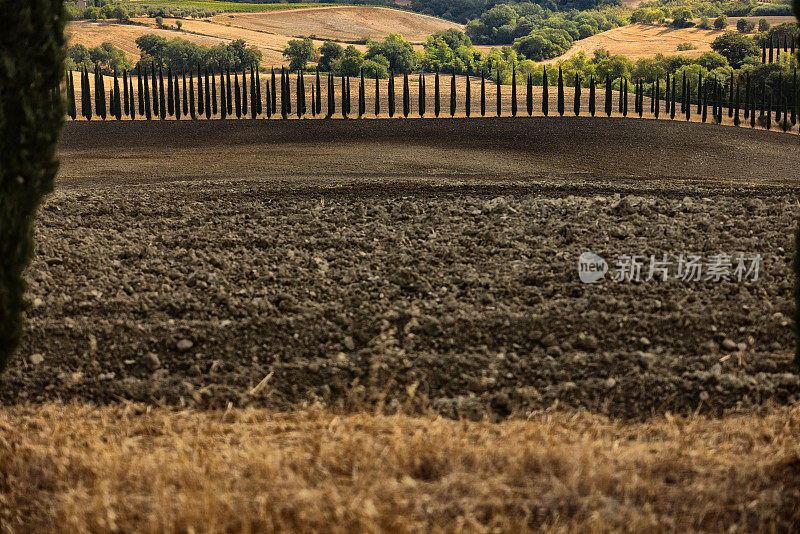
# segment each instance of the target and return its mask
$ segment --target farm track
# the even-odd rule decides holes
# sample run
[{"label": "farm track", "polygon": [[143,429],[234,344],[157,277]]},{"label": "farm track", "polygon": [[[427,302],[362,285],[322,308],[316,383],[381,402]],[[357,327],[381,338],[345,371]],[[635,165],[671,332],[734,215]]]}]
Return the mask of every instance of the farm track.
[{"label": "farm track", "polygon": [[[77,400],[105,403],[121,399],[203,407],[247,404],[287,410],[320,403],[337,410],[430,411],[454,418],[515,417],[552,407],[581,408],[618,417],[643,418],[666,412],[721,414],[800,400],[800,380],[791,373],[791,235],[800,212],[796,171],[800,162],[797,136],[720,126],[631,119],[550,118],[469,119],[68,123],[61,144],[62,169],[55,193],[44,206],[37,226],[38,254],[29,274],[32,303],[22,355],[12,364],[0,395],[2,402]],[[587,287],[577,280],[576,258],[590,249],[613,263],[619,254],[760,253],[764,260],[758,282],[612,282]],[[268,387],[252,390],[268,375]]]}]

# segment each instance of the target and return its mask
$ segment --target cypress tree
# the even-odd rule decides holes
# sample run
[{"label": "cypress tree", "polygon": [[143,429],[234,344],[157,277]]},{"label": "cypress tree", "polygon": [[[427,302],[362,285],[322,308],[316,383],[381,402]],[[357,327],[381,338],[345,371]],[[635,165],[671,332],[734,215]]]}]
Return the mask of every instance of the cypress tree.
[{"label": "cypress tree", "polygon": [[387,85],[388,97],[388,109],[389,117],[391,118],[394,116],[396,107],[395,94],[395,76],[393,70],[391,70],[389,80]]},{"label": "cypress tree", "polygon": [[[795,68],[793,73],[793,77],[792,92],[793,102],[791,106],[791,117],[790,119],[793,126],[797,124],[797,110],[799,105],[800,107],[800,102],[798,102],[798,92],[797,73],[797,69]],[[794,50],[792,50],[792,54],[794,54]],[[791,42],[794,44],[794,41]]]},{"label": "cypress tree", "polygon": [[149,85],[147,73],[145,72],[143,81],[144,83],[144,100],[145,100],[144,104],[145,117],[147,120],[151,120],[152,116],[151,110],[150,95]]},{"label": "cypress tree", "polygon": [[403,91],[403,114],[406,119],[408,117],[411,110],[410,107],[410,95],[408,77],[407,73],[404,72]]},{"label": "cypress tree", "polygon": [[686,87],[686,97],[685,116],[687,121],[691,121],[691,114],[692,106],[690,100],[690,90],[689,81],[687,78]]},{"label": "cypress tree", "polygon": [[[123,112],[126,116],[130,115],[130,104],[132,95],[129,91],[128,73],[125,68],[123,71],[123,92],[124,100]],[[73,94],[74,97],[74,91]]]},{"label": "cypress tree", "polygon": [[[188,93],[189,97],[189,112],[188,114],[192,120],[196,119],[195,93],[194,88],[194,79],[190,71],[188,79],[189,83],[189,89]],[[185,79],[184,81],[184,88],[185,86]],[[183,96],[186,97],[186,95]]]},{"label": "cypress tree", "polygon": [[227,93],[225,83],[225,72],[221,67],[219,80],[220,84],[220,110],[220,118],[224,120],[227,118]]},{"label": "cypress tree", "polygon": [[164,86],[163,69],[159,66],[159,104],[160,116],[161,120],[166,120],[166,104]]},{"label": "cypress tree", "polygon": [[351,81],[349,75],[346,78],[346,95],[345,102],[348,116],[351,112],[351,106],[352,102],[351,93]]},{"label": "cypress tree", "polygon": [[512,66],[512,82],[511,107],[512,115],[514,118],[517,114],[517,88],[516,71],[516,67],[514,63]]},{"label": "cypress tree", "polygon": [[438,118],[440,114],[440,80],[438,68],[435,73],[435,77],[434,98],[435,102],[434,103],[434,115]]},{"label": "cypress tree", "polygon": [[594,75],[590,76],[589,91],[589,112],[592,117],[594,117],[596,113],[596,101],[595,103],[596,95],[596,89]]},{"label": "cypress tree", "polygon": [[[272,108],[271,104],[272,96],[272,92],[270,87],[269,78],[268,78],[265,84],[265,92],[266,92],[265,96],[266,110],[267,118],[271,120],[272,114]],[[224,109],[224,103],[222,107]]]},{"label": "cypress tree", "polygon": [[701,103],[703,92],[704,94],[703,88],[702,72],[698,72],[698,80],[697,103],[697,114],[701,114],[702,101]]},{"label": "cypress tree", "polygon": [[623,116],[627,118],[628,110],[628,101],[629,97],[628,90],[628,82],[627,78],[623,78],[624,83],[623,100],[624,100],[623,105]]},{"label": "cypress tree", "polygon": [[132,76],[130,76],[128,80],[129,88],[130,100],[129,102],[130,106],[129,108],[131,120],[135,120],[136,116],[136,107],[133,102],[133,94]]},{"label": "cypress tree", "polygon": [[102,95],[103,89],[101,83],[102,78],[99,72],[99,66],[95,63],[94,74],[94,85],[95,115],[99,117],[105,118],[105,112],[101,113]]},{"label": "cypress tree", "polygon": [[360,81],[359,85],[358,106],[358,117],[362,118],[365,112],[365,85],[364,72],[363,67],[360,70]]},{"label": "cypress tree", "polygon": [[670,104],[671,106],[670,97],[670,74],[671,73],[667,72],[665,82],[665,115],[670,115]]},{"label": "cypress tree", "polygon": [[496,93],[496,113],[498,117],[502,115],[502,104],[500,71],[498,67],[497,71],[496,88],[497,92]]},{"label": "cypress tree", "polygon": [[740,124],[740,82],[737,78],[735,97],[734,123],[734,125],[738,127]]},{"label": "cypress tree", "polygon": [[708,93],[708,89],[704,85],[702,89],[702,121],[704,124],[707,120],[707,115]]},{"label": "cypress tree", "polygon": [[234,97],[235,111],[237,119],[240,119],[242,115],[242,102],[241,87],[239,83],[238,72],[234,71]]},{"label": "cypress tree", "polygon": [[167,101],[168,115],[173,117],[175,113],[174,98],[173,87],[171,66],[168,67],[167,86]]},{"label": "cypress tree", "polygon": [[[69,19],[61,0],[34,0],[24,2],[0,1],[1,36],[0,57],[0,179],[0,374],[16,352],[23,335],[26,284],[25,271],[36,250],[33,227],[41,201],[52,189],[59,166],[57,148],[65,114],[64,101],[59,93],[66,54],[65,24]],[[16,483],[6,476],[4,467],[2,492]],[[11,530],[12,522],[3,520],[2,530]],[[11,515],[4,498],[3,517]],[[4,461],[12,447],[4,446]]]},{"label": "cypress tree", "polygon": [[486,108],[486,97],[485,76],[485,72],[483,69],[481,72],[481,81],[480,104],[480,110],[481,116],[485,116]]},{"label": "cypress tree", "polygon": [[766,114],[766,129],[771,131],[772,119],[772,92],[770,91],[766,98],[767,105]]},{"label": "cypress tree", "polygon": [[[226,93],[227,115],[233,115],[233,94],[231,80],[230,71],[229,67],[226,71]],[[273,102],[273,112],[275,111],[275,107]],[[275,100],[275,95],[273,91],[273,98]],[[273,90],[275,89],[273,82]]]},{"label": "cypress tree", "polygon": [[717,114],[717,84],[718,84],[716,76],[714,78],[714,82],[710,98],[712,99],[712,117],[716,122]]},{"label": "cypress tree", "polygon": [[91,120],[93,115],[88,71],[87,67],[84,65],[82,80],[82,114],[87,120]]},{"label": "cypress tree", "polygon": [[174,108],[176,120],[180,120],[181,116],[181,105],[179,89],[179,84],[178,77],[176,74],[173,81]]},{"label": "cypress tree", "polygon": [[[315,70],[316,101],[316,107],[317,113],[321,113],[321,83],[318,65]],[[376,73],[376,107],[377,105],[378,86],[377,83],[377,71]],[[258,77],[258,71],[256,71],[257,75]],[[376,115],[378,114],[376,111]]]},{"label": "cypress tree", "polygon": [[201,118],[205,111],[205,101],[203,91],[203,81],[199,62],[197,65],[197,113]]},{"label": "cypress tree", "polygon": [[[248,110],[248,91],[246,79],[246,70],[242,66],[242,83],[241,87],[242,103],[242,115],[246,117]],[[298,96],[298,107],[300,106],[299,95]],[[238,80],[238,73],[235,78]],[[299,78],[298,83],[299,85]]]},{"label": "cypress tree", "polygon": [[156,74],[155,63],[153,62],[151,66],[152,95],[152,112],[153,116],[157,117],[160,115],[159,104],[160,101],[158,95],[158,80]]},{"label": "cypress tree", "polygon": [[99,74],[99,97],[101,102],[100,104],[101,116],[104,121],[107,117],[108,105],[106,98],[106,93],[105,89],[104,78],[101,71]]},{"label": "cypress tree", "polygon": [[722,84],[719,83],[717,91],[717,123],[721,124],[723,120],[723,106],[724,88]]},{"label": "cypress tree", "polygon": [[783,88],[782,71],[779,71],[779,77],[777,91],[776,111],[775,118],[776,123],[780,123],[781,119],[781,107],[780,105],[783,100]]},{"label": "cypress tree", "polygon": [[790,127],[790,122],[788,118],[788,99],[784,98],[783,101],[783,119],[780,123],[781,128],[785,133]]},{"label": "cypress tree", "polygon": [[466,117],[470,117],[471,113],[471,88],[470,71],[465,76],[466,89],[465,104],[465,113]]},{"label": "cypress tree", "polygon": [[574,89],[574,108],[573,110],[576,117],[580,115],[581,105],[581,85],[580,74],[576,72],[575,76]]},{"label": "cypress tree", "polygon": [[418,112],[420,117],[424,117],[425,111],[425,83],[423,75],[419,73],[418,80]]},{"label": "cypress tree", "polygon": [[549,92],[548,83],[547,68],[545,64],[543,67],[543,71],[542,110],[544,116],[547,117],[549,114]]},{"label": "cypress tree", "polygon": [[532,82],[532,74],[529,73],[527,78],[526,85],[526,110],[528,115],[532,117],[533,109]]},{"label": "cypress tree", "polygon": [[212,115],[216,116],[218,112],[218,103],[217,84],[217,80],[216,75],[212,69],[210,76],[211,93]]},{"label": "cypress tree", "polygon": [[311,85],[311,105],[312,103],[311,110],[312,118],[315,118],[317,114],[316,103],[316,94],[315,85],[313,82]]},{"label": "cypress tree", "polygon": [[188,100],[187,86],[186,75],[183,71],[182,76],[183,85],[182,83],[183,95],[183,115],[188,117],[188,104],[189,98]]},{"label": "cypress tree", "polygon": [[558,90],[557,107],[559,115],[563,116],[565,112],[564,93],[563,77],[561,65],[559,67],[558,82]]},{"label": "cypress tree", "polygon": [[450,99],[450,116],[453,117],[455,113],[456,109],[456,93],[455,72],[454,68],[451,76]]},{"label": "cypress tree", "polygon": [[612,112],[612,85],[610,79],[610,75],[607,74],[606,84],[605,91],[605,110],[606,114],[610,117]]},{"label": "cypress tree", "polygon": [[141,71],[141,66],[137,63],[137,74],[138,90],[137,94],[138,106],[139,115],[144,115],[144,108],[143,87],[143,83]]},{"label": "cypress tree", "polygon": [[623,80],[621,77],[620,82],[620,84],[618,94],[618,113],[622,115],[624,108],[623,98],[624,86]]},{"label": "cypress tree", "polygon": [[[74,80],[73,72],[70,70],[67,75],[66,78],[68,85],[68,89],[67,93],[68,97],[68,113],[72,120],[76,120],[77,116],[77,110],[75,97]],[[127,84],[125,88],[126,98],[127,96]]]},{"label": "cypress tree", "polygon": [[635,83],[634,90],[634,113],[638,115],[639,109],[639,94],[640,82],[638,79]]},{"label": "cypress tree", "polygon": [[326,114],[326,118],[330,119],[335,112],[335,102],[334,81],[333,74],[329,72],[328,77],[327,104]]},{"label": "cypress tree", "polygon": [[257,88],[255,74],[253,67],[251,65],[250,70],[250,113],[251,119],[255,119],[257,115],[258,109],[258,104],[260,101],[257,94]]},{"label": "cypress tree", "polygon": [[[342,100],[341,104],[342,110],[342,117],[347,119],[348,109],[348,97],[347,92],[348,94],[348,89],[346,85],[345,77],[343,75],[341,78],[341,82],[342,88],[341,86],[342,97],[341,95]],[[349,86],[349,80],[347,84]]]},{"label": "cypress tree", "polygon": [[302,70],[300,70],[296,78],[297,96],[297,113],[298,119],[305,115],[307,111],[306,104],[305,85],[304,80],[304,74]]},{"label": "cypress tree", "polygon": [[731,76],[729,80],[730,88],[729,86],[728,107],[728,116],[729,118],[733,117],[733,111],[734,89],[734,85],[733,76]]},{"label": "cypress tree", "polygon": [[[276,114],[277,110],[276,104],[277,100],[276,81],[276,77],[274,67],[271,67],[271,110],[272,114]],[[230,89],[230,84],[228,84],[228,89]]]},{"label": "cypress tree", "polygon": [[655,88],[654,92],[655,100],[654,98],[655,114],[655,118],[657,119],[659,118],[660,110],[660,78],[656,78]]},{"label": "cypress tree", "polygon": [[[250,68],[255,71],[255,83],[256,91],[255,89],[256,101],[256,115],[261,116],[263,112],[262,99],[262,92],[260,80],[260,75],[258,65],[255,65]],[[319,97],[318,96],[316,104],[316,111],[320,112]],[[317,91],[319,91],[319,86],[317,86]]]},{"label": "cypress tree", "polygon": [[773,58],[774,36],[769,38],[769,63],[772,64],[773,62]]},{"label": "cypress tree", "polygon": [[377,118],[380,114],[380,87],[378,74],[379,73],[375,72],[375,89],[374,113]]},{"label": "cypress tree", "polygon": [[673,76],[671,81],[672,85],[671,91],[670,114],[670,120],[674,120],[676,113],[676,83],[675,76]]},{"label": "cypress tree", "polygon": [[687,91],[687,86],[686,69],[683,72],[682,82],[681,103],[681,113],[684,114],[686,113],[686,108],[688,104]]},{"label": "cypress tree", "polygon": [[117,120],[121,120],[122,116],[122,108],[120,96],[120,90],[118,78],[116,69],[114,72],[114,102],[114,113]]}]

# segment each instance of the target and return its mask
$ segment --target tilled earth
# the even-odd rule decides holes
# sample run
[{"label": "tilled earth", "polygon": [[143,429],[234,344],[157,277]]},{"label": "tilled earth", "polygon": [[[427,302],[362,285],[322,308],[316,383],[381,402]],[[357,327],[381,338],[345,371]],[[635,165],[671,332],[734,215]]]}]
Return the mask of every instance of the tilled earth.
[{"label": "tilled earth", "polygon": [[[125,140],[126,155],[106,162],[107,179],[72,170],[113,150],[123,130],[103,131],[104,125],[90,125],[96,137],[73,142],[68,129],[62,149],[65,170],[55,194],[44,205],[37,226],[37,257],[29,273],[31,306],[23,349],[5,376],[0,398],[4,403],[70,399],[103,403],[124,400],[203,406],[262,405],[284,409],[321,404],[344,410],[433,411],[449,417],[500,418],[553,408],[576,407],[616,416],[642,418],[654,413],[699,411],[713,414],[800,401],[800,380],[792,369],[792,233],[800,211],[792,178],[779,173],[800,163],[779,135],[717,127],[705,147],[717,161],[726,161],[721,147],[730,145],[729,159],[702,179],[685,172],[686,154],[675,155],[675,175],[664,176],[670,165],[662,151],[653,169],[635,143],[652,135],[674,145],[695,131],[631,120],[615,134],[630,140],[614,146],[583,128],[569,133],[569,124],[594,127],[595,122],[558,122],[565,153],[579,135],[597,139],[597,160],[580,158],[570,173],[523,176],[518,171],[480,183],[480,169],[467,176],[446,152],[425,162],[439,169],[440,179],[421,173],[406,143],[361,140],[352,132],[337,146],[299,160],[295,178],[287,166],[252,172],[274,153],[280,167],[291,142],[266,144],[252,151],[260,160],[226,159],[181,137],[163,140],[169,164],[183,169],[181,180],[145,179],[157,124],[138,147]],[[736,255],[762,255],[757,281],[684,281],[675,279],[646,281],[650,255],[721,254]],[[516,133],[506,120],[490,123],[518,145],[496,147],[497,129],[477,158],[532,158],[530,133]],[[578,279],[578,256],[589,250],[608,260],[610,270],[603,281],[585,285]],[[614,280],[617,258],[623,254],[646,256],[640,282]],[[227,161],[231,171],[210,180],[206,166]],[[636,158],[643,159],[641,179],[628,173]],[[370,163],[370,141],[377,161],[392,160],[392,165]],[[773,151],[785,150],[785,161],[770,160]],[[620,174],[612,173],[613,153],[620,161]],[[322,177],[309,177],[316,164]],[[363,165],[359,175],[348,168]]]}]

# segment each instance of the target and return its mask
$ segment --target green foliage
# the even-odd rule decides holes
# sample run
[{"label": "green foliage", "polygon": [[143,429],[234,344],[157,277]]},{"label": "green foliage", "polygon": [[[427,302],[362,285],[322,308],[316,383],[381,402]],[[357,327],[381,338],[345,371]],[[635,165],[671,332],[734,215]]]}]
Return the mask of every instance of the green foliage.
[{"label": "green foliage", "polygon": [[[411,9],[417,12],[433,15],[458,22],[464,23],[481,16],[488,10],[494,9],[495,3],[482,0],[411,0]],[[538,3],[522,2],[515,4],[509,4],[521,17],[538,9],[546,9],[550,11],[583,11],[603,7],[620,5],[619,0],[549,0]],[[501,24],[507,20],[502,12],[494,12],[492,19]]]},{"label": "green foliage", "polygon": [[770,28],[771,27],[770,23],[765,19],[763,18],[759,20],[758,25],[758,32],[761,33],[767,32]]},{"label": "green foliage", "polygon": [[744,34],[751,33],[755,30],[756,24],[748,19],[741,18],[737,22],[737,31]]},{"label": "green foliage", "polygon": [[315,60],[317,52],[313,42],[309,37],[301,40],[297,39],[290,40],[283,51],[283,56],[290,60],[289,69],[294,72],[301,71],[305,69],[309,61]]},{"label": "green foliage", "polygon": [[676,27],[682,28],[687,27],[693,26],[694,24],[693,20],[694,16],[691,10],[685,7],[681,7],[673,11],[672,16],[673,19],[671,24]]},{"label": "green foliage", "polygon": [[102,73],[106,75],[111,75],[116,71],[121,71],[130,69],[132,65],[130,60],[126,58],[125,53],[108,42],[104,42],[99,46],[86,49],[85,45],[77,44],[68,49],[67,66],[69,70],[78,70],[84,67],[91,68],[95,65],[99,65]]},{"label": "green foliage", "polygon": [[421,66],[426,70],[432,72],[440,70],[449,72],[466,73],[476,72],[480,69],[482,58],[480,52],[475,49],[469,37],[461,31],[454,29],[448,29],[429,36],[424,46],[424,55]]},{"label": "green foliage", "polygon": [[748,56],[757,56],[759,53],[759,46],[753,38],[734,32],[727,32],[715,39],[711,44],[712,50],[724,56],[731,65],[736,68],[740,67]]},{"label": "green foliage", "polygon": [[677,47],[678,52],[679,51],[684,51],[693,50],[697,48],[696,46],[689,42],[685,42],[683,43],[679,43]]},{"label": "green foliage", "polygon": [[717,29],[725,29],[728,25],[727,17],[725,15],[721,15],[715,19],[714,22],[714,28]]},{"label": "green foliage", "polygon": [[377,42],[371,43],[364,57],[365,60],[371,60],[380,55],[387,60],[391,70],[406,73],[410,72],[417,68],[420,59],[413,49],[412,45],[403,39],[401,35],[395,33],[391,33],[381,42]]},{"label": "green foliage", "polygon": [[344,48],[336,42],[330,41],[326,41],[319,49],[319,59],[318,66],[320,70],[327,72],[333,71],[334,65],[335,62],[343,57],[344,53]]},{"label": "green foliage", "polygon": [[247,47],[242,39],[227,43],[221,43],[209,48],[181,38],[176,38],[169,40],[161,36],[153,34],[145,34],[136,39],[136,43],[141,51],[140,65],[148,67],[154,63],[157,67],[171,67],[174,72],[187,72],[199,65],[204,68],[219,70],[226,68],[237,70],[253,65],[257,66],[261,60],[261,51],[254,47]]},{"label": "green foliage", "polygon": [[699,25],[698,23],[698,28],[703,29],[710,29],[711,27],[708,16],[702,16]]},{"label": "green foliage", "polygon": [[34,252],[33,223],[38,207],[44,196],[51,191],[58,166],[56,150],[66,107],[58,89],[65,72],[65,43],[64,28],[67,18],[61,0],[29,0],[23,3],[7,1],[0,3],[0,19],[5,24],[0,36],[0,372],[4,370],[19,345],[22,332],[25,284],[23,273]]},{"label": "green foliage", "polygon": [[665,14],[661,9],[649,8],[639,8],[632,13],[631,18],[631,23],[637,23],[654,24],[663,23],[665,19]]}]

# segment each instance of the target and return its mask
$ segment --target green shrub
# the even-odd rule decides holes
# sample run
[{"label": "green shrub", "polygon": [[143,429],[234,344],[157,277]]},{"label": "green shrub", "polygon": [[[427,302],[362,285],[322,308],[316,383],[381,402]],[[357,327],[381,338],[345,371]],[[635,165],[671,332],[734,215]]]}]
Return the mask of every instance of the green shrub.
[{"label": "green shrub", "polygon": [[685,51],[697,49],[697,47],[691,43],[689,42],[685,42],[683,43],[679,43],[677,46],[677,50],[680,51]]},{"label": "green shrub", "polygon": [[0,20],[4,20],[4,29],[0,34],[0,372],[4,369],[17,348],[22,334],[25,282],[22,275],[34,252],[33,223],[37,209],[45,194],[51,191],[58,166],[56,148],[65,113],[64,101],[59,93],[59,86],[65,73],[65,45],[64,28],[67,17],[61,0],[31,0],[23,3],[5,1],[0,4]]}]

